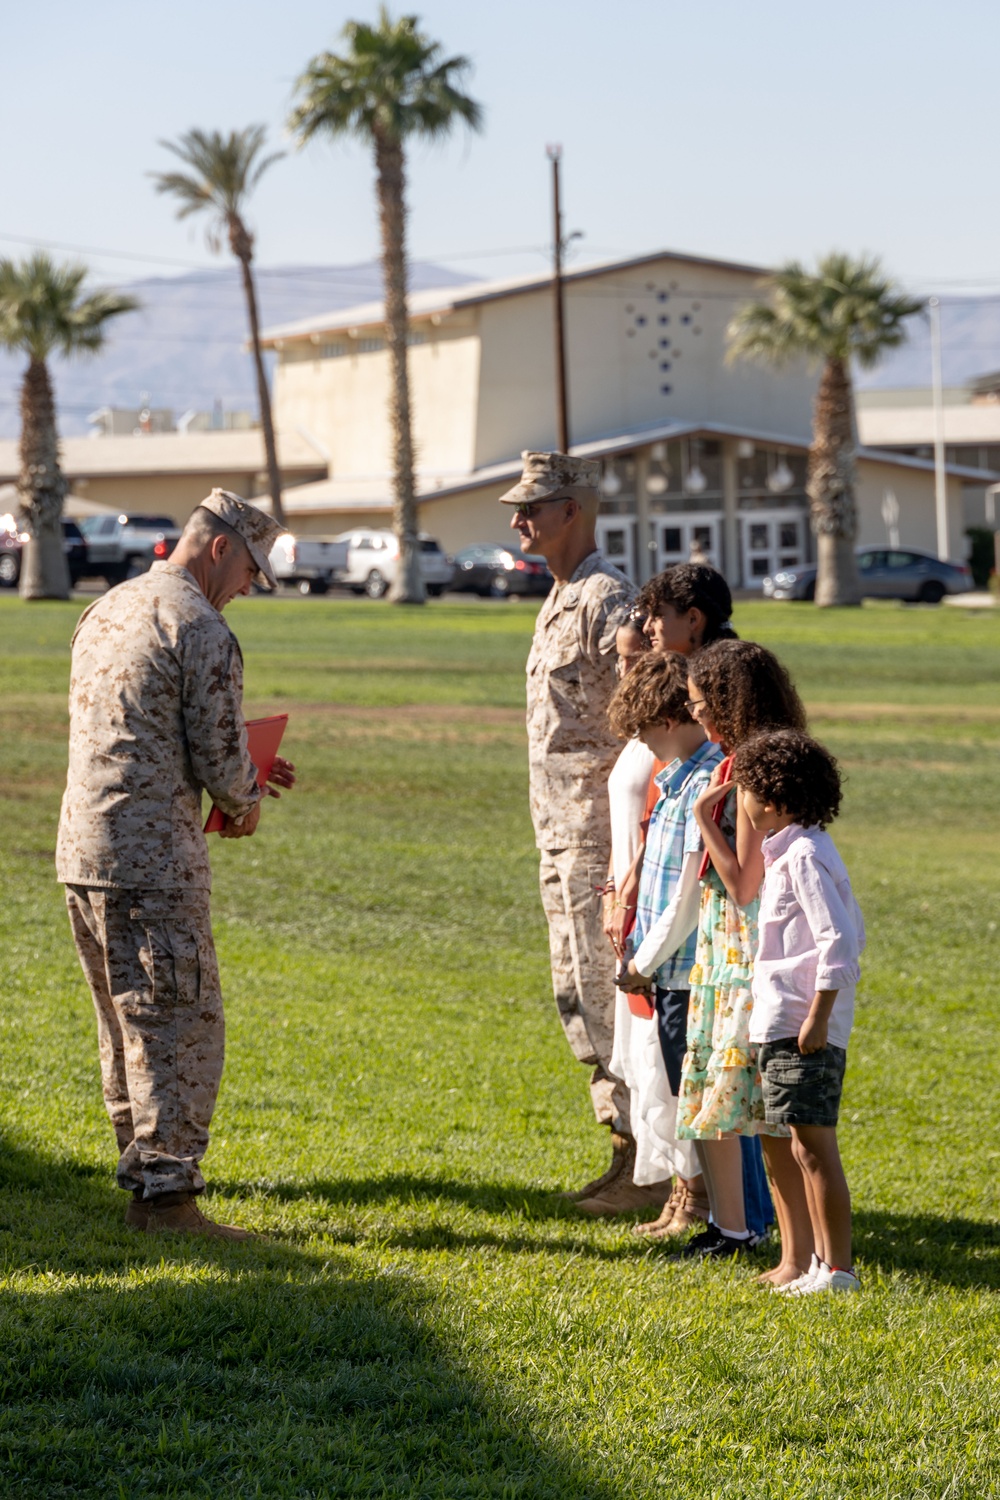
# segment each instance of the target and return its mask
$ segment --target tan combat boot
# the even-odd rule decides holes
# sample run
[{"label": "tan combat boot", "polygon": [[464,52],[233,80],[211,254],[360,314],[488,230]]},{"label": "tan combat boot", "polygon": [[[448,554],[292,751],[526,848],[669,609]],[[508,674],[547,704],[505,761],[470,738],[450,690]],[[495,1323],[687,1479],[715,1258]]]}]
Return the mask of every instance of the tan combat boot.
[{"label": "tan combat boot", "polygon": [[684,1200],[686,1193],[686,1187],[681,1179],[677,1179],[670,1194],[658,1218],[634,1225],[631,1232],[636,1235],[659,1238],[664,1234]]},{"label": "tan combat boot", "polygon": [[150,1207],[150,1201],[143,1199],[143,1189],[137,1189],[133,1191],[125,1213],[125,1224],[142,1232],[147,1230]]},{"label": "tan combat boot", "polygon": [[197,1206],[194,1194],[169,1193],[160,1195],[150,1201],[146,1229],[149,1234],[164,1232],[194,1235],[231,1241],[242,1241],[251,1238],[250,1232],[235,1226],[217,1223],[206,1217]]},{"label": "tan combat boot", "polygon": [[595,1217],[608,1217],[635,1212],[653,1207],[662,1208],[671,1191],[672,1180],[668,1178],[652,1184],[642,1186],[633,1183],[630,1172],[621,1171],[614,1181],[599,1193],[575,1203],[577,1211]]},{"label": "tan combat boot", "polygon": [[581,1189],[564,1192],[560,1196],[572,1202],[578,1202],[596,1196],[615,1182],[623,1171],[627,1171],[627,1180],[631,1181],[635,1160],[635,1142],[633,1137],[612,1132],[611,1137],[613,1152],[611,1164],[601,1176],[588,1183]]},{"label": "tan combat boot", "polygon": [[651,1239],[660,1239],[683,1234],[689,1229],[709,1220],[710,1208],[703,1176],[694,1180],[695,1192],[689,1183],[680,1183],[672,1196],[677,1200],[668,1218],[669,1203],[657,1221],[635,1226],[634,1232]]}]

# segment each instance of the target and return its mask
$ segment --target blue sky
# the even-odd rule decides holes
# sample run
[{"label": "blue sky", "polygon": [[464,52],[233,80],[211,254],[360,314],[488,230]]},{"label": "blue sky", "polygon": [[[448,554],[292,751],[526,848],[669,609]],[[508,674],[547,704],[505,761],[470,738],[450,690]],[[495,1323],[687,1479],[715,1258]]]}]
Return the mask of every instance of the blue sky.
[{"label": "blue sky", "polygon": [[[615,0],[426,1],[417,8],[429,33],[474,62],[468,86],[487,109],[484,134],[412,153],[410,190],[412,252],[481,275],[507,275],[542,268],[550,235],[546,142],[563,144],[567,227],[584,231],[579,261],[666,247],[766,264],[840,247],[878,251],[892,271],[914,287],[956,291],[970,285],[1000,290],[1000,197],[995,188],[995,66],[1000,38],[1000,9],[994,1],[844,0],[836,7],[781,0]],[[210,263],[199,228],[176,222],[143,174],[169,161],[155,143],[195,125],[224,128],[265,121],[279,144],[296,76],[311,54],[334,44],[347,17],[375,15],[375,5],[311,0],[175,0],[167,7],[103,0],[84,8],[68,0],[36,0],[5,13],[0,135],[5,143],[0,235],[96,247],[150,260],[90,256],[103,277],[121,279],[171,270],[169,262]],[[371,164],[360,146],[345,144],[293,153],[266,178],[253,205],[261,263],[352,263],[377,252]],[[0,237],[0,254],[20,251],[18,239]]]}]

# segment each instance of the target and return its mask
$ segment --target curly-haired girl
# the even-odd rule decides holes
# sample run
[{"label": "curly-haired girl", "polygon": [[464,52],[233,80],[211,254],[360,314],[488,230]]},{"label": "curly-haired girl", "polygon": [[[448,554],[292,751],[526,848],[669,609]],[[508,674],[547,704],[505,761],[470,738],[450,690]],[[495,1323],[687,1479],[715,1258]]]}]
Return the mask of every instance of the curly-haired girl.
[{"label": "curly-haired girl", "polygon": [[[703,877],[695,964],[692,970],[687,1040],[679,1098],[677,1136],[695,1140],[709,1191],[713,1221],[707,1232],[691,1240],[683,1253],[713,1257],[738,1255],[753,1245],[746,1226],[739,1136],[762,1135],[782,1236],[782,1266],[767,1277],[787,1275],[786,1254],[797,1268],[808,1218],[801,1177],[791,1157],[787,1127],[766,1122],[755,1048],[749,1042],[752,967],[757,945],[758,896],[763,876],[762,833],[754,830],[721,766],[694,808],[712,862]],[[708,735],[730,753],[762,729],[804,728],[805,712],[789,675],[770,651],[750,641],[720,639],[689,658],[689,710]],[[772,1146],[769,1136],[785,1136],[783,1144]],[[713,813],[720,802],[723,810],[718,824]]]},{"label": "curly-haired girl", "polygon": [[731,624],[732,602],[731,591],[723,575],[710,565],[690,562],[671,565],[644,585],[636,603],[646,616],[644,629],[658,652],[676,651],[686,655],[718,639],[737,639]]},{"label": "curly-haired girl", "polygon": [[731,765],[745,815],[764,839],[765,876],[760,911],[760,941],[754,969],[750,1041],[758,1047],[766,1121],[791,1127],[794,1157],[802,1175],[813,1237],[811,1263],[802,1254],[798,1276],[777,1285],[791,1295],[857,1291],[861,1284],[852,1263],[850,1194],[839,1156],[836,1129],[861,951],[865,941],[864,924],[843,862],[825,827],[838,813],[842,789],[836,761],[824,747],[803,733],[788,730],[758,735],[738,748]]}]

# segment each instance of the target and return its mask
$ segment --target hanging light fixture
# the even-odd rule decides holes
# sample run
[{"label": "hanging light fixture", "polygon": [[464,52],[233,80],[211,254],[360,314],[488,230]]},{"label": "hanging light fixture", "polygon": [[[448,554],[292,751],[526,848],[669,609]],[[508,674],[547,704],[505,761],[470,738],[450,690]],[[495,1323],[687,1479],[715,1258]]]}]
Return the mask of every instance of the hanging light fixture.
[{"label": "hanging light fixture", "polygon": [[605,465],[601,486],[604,495],[610,498],[617,496],[622,488],[622,482],[612,461],[608,461]]},{"label": "hanging light fixture", "polygon": [[781,452],[777,465],[767,476],[766,484],[769,491],[776,494],[781,494],[788,490],[794,483],[794,475],[787,463],[785,455]]},{"label": "hanging light fixture", "polygon": [[654,469],[647,475],[645,487],[648,494],[658,496],[665,494],[668,488],[668,476],[661,470]]},{"label": "hanging light fixture", "polygon": [[706,490],[708,481],[700,468],[698,460],[698,445],[694,442],[688,442],[688,468],[683,480],[683,487],[686,492],[695,495],[700,495]]}]

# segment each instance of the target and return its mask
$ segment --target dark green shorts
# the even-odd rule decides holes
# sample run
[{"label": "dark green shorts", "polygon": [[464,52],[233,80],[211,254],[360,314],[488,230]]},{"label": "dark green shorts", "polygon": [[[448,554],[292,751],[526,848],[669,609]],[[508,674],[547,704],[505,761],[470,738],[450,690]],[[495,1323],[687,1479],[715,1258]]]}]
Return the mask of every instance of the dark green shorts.
[{"label": "dark green shorts", "polygon": [[799,1050],[797,1037],[764,1043],[759,1047],[758,1062],[761,1078],[767,1124],[804,1125],[834,1127],[837,1123],[846,1064],[846,1049],[831,1045],[813,1054],[802,1055]]}]

